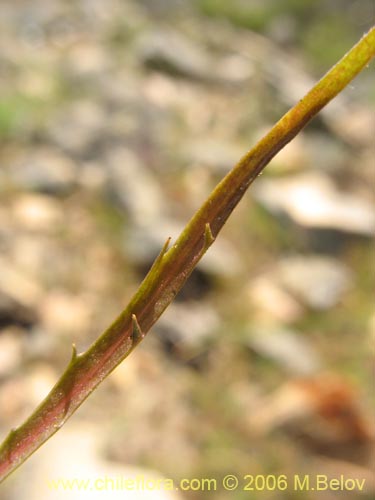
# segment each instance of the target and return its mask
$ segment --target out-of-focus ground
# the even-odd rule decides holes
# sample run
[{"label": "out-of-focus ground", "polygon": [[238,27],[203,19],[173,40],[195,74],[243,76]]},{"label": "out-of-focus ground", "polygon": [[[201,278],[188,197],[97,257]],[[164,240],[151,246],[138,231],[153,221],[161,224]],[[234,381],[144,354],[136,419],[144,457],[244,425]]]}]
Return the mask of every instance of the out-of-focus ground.
[{"label": "out-of-focus ground", "polygon": [[[0,437],[22,422],[48,392],[69,360],[73,341],[82,352],[125,306],[168,236],[175,237],[218,181],[254,143],[370,26],[374,8],[371,1],[296,1],[148,0],[26,1],[0,2]],[[48,479],[127,474],[150,469],[168,478],[217,478],[217,491],[184,491],[181,499],[297,499],[374,498],[371,457],[374,435],[372,419],[375,318],[373,308],[374,162],[374,69],[368,68],[275,159],[249,191],[185,287],[138,349],[102,384],[59,433],[7,482],[0,495],[6,500],[76,498],[71,491],[58,492],[46,489]],[[243,491],[245,475],[319,475],[365,479],[364,491],[276,491]],[[219,485],[226,474],[237,474],[241,487],[229,492]],[[114,498],[114,492],[102,492],[98,498]],[[133,498],[152,498],[139,490]]]}]

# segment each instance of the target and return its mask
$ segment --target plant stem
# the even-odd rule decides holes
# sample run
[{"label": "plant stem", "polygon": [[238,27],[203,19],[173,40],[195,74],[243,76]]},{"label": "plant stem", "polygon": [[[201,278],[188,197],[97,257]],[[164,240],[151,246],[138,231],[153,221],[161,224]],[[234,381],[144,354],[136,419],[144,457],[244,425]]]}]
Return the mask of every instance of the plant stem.
[{"label": "plant stem", "polygon": [[187,225],[173,246],[168,249],[169,239],[149,272],[126,308],[108,329],[83,354],[77,354],[74,346],[71,360],[65,371],[45,399],[22,425],[11,431],[0,448],[0,481],[4,479],[60,428],[104,378],[126,357],[143,338],[181,288],[202,256],[210,246],[251,183],[273,157],[333,98],[366,66],[375,54],[375,28],[372,28],[292,109],[283,116],[269,132],[239,162],[218,185]]}]

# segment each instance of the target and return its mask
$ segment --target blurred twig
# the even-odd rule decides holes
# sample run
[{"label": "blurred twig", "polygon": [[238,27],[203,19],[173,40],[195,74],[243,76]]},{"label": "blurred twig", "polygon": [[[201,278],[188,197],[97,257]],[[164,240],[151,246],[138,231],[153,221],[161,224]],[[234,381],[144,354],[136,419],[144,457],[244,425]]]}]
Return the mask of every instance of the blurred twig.
[{"label": "blurred twig", "polygon": [[78,355],[74,346],[71,361],[63,374],[46,398],[23,424],[10,432],[0,449],[0,480],[4,479],[60,428],[96,387],[133,349],[142,339],[177,294],[200,259],[212,243],[248,187],[271,159],[332,99],[366,66],[375,54],[375,28],[372,28],[307,94],[302,100],[280,119],[266,136],[261,139],[239,162],[218,185],[187,225],[178,239],[170,248],[168,240],[146,277],[126,308],[115,321],[86,352]]}]

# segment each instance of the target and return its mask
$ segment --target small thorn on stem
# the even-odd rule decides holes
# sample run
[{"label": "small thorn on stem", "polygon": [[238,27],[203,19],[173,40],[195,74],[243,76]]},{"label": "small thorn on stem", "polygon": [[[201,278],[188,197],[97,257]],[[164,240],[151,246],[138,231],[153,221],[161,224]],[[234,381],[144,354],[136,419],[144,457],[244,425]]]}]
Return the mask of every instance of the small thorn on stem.
[{"label": "small thorn on stem", "polygon": [[135,314],[132,314],[132,342],[133,346],[136,344],[145,337],[145,333],[143,333],[138,322],[137,318]]},{"label": "small thorn on stem", "polygon": [[205,226],[204,240],[204,244],[203,251],[206,251],[212,244],[215,240],[211,230],[210,223],[206,223]]},{"label": "small thorn on stem", "polygon": [[169,248],[170,240],[171,242],[171,237],[168,237],[168,238],[166,241],[159,254],[154,261],[150,271],[153,270],[157,269],[157,268],[160,264],[164,256],[167,252]]},{"label": "small thorn on stem", "polygon": [[73,342],[72,347],[72,351],[71,362],[74,362],[77,358],[78,357],[76,345]]}]

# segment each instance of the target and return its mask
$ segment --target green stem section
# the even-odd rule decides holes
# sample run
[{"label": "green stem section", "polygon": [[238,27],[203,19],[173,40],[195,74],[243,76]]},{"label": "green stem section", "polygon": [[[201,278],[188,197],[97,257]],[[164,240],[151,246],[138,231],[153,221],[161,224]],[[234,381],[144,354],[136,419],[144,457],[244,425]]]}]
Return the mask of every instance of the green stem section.
[{"label": "green stem section", "polygon": [[308,93],[302,100],[280,119],[267,135],[260,140],[239,162],[218,185],[187,225],[171,249],[168,240],[149,272],[126,308],[114,322],[85,353],[77,354],[75,347],[69,365],[49,394],[28,419],[20,426],[10,432],[0,448],[0,481],[5,478],[61,427],[105,377],[126,357],[143,338],[181,288],[202,256],[210,246],[251,183],[273,157],[332,99],[366,66],[375,54],[375,28],[372,28]]}]

